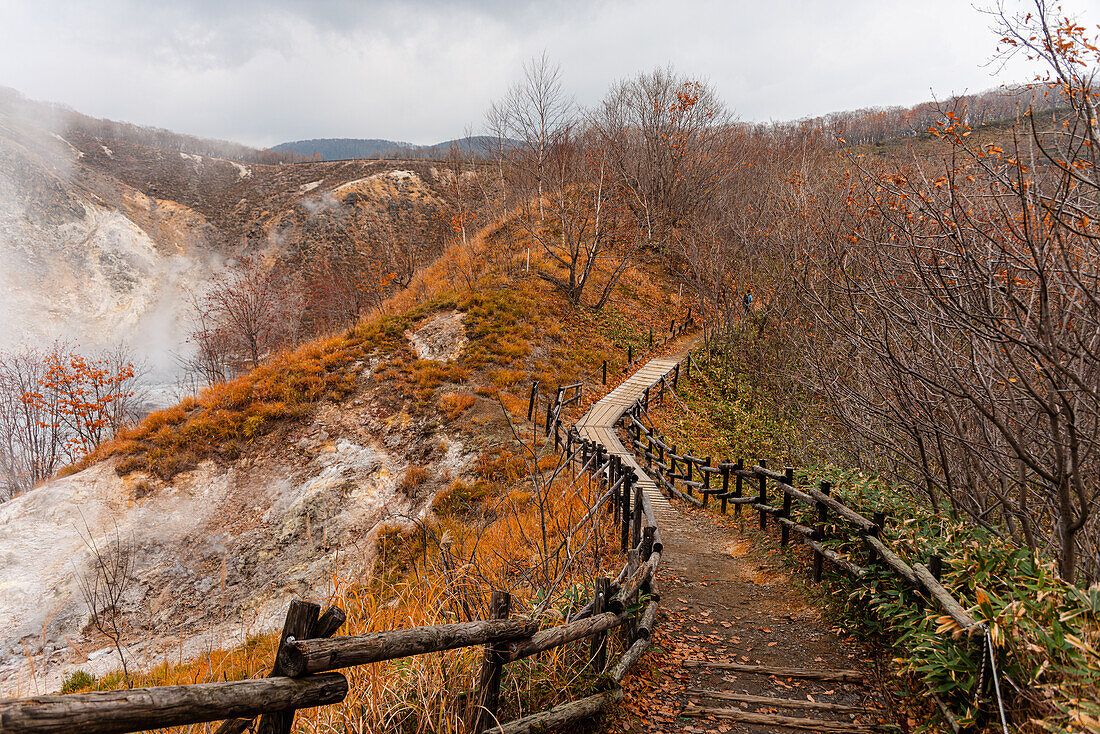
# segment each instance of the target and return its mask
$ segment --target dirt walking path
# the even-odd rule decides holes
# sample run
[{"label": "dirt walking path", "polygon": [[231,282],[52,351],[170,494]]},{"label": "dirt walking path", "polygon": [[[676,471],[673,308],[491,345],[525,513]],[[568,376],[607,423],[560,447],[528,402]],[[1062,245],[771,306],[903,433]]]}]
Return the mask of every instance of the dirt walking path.
[{"label": "dirt walking path", "polygon": [[[766,553],[735,518],[670,503],[622,444],[614,428],[615,422],[649,387],[681,360],[695,342],[689,342],[675,355],[650,361],[591,408],[577,424],[581,436],[598,441],[639,472],[642,486],[652,502],[664,546],[657,587],[661,597],[661,612],[654,644],[626,686],[625,706],[610,728],[631,731],[690,732],[768,732],[781,731],[860,732],[881,731],[886,717],[871,687],[872,672],[856,645],[845,640],[822,616],[820,609],[792,584],[779,559]],[[755,522],[755,511],[745,510],[744,523]]]}]

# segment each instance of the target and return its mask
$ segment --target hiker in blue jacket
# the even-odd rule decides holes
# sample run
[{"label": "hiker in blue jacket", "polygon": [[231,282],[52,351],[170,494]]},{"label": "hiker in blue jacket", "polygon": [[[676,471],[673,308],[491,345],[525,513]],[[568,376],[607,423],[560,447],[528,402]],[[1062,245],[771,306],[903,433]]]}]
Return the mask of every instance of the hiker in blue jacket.
[{"label": "hiker in blue jacket", "polygon": [[753,300],[753,296],[751,290],[747,290],[744,296],[743,301],[744,307],[746,314],[751,313],[751,311]]}]

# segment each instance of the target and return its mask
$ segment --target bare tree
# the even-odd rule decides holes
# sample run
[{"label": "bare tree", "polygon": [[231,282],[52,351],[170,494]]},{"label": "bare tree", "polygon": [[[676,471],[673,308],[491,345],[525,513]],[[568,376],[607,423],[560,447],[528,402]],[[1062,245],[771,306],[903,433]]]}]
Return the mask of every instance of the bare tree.
[{"label": "bare tree", "polygon": [[572,125],[575,114],[575,103],[566,93],[562,84],[560,65],[552,62],[545,50],[542,55],[527,62],[523,68],[523,80],[511,88],[497,116],[498,120],[512,136],[523,142],[512,153],[523,160],[521,164],[533,180],[533,187],[540,219],[542,215],[542,199],[551,149],[564,130]]},{"label": "bare tree", "polygon": [[195,324],[190,338],[197,346],[200,371],[208,378],[223,378],[234,366],[244,364],[255,369],[269,353],[293,343],[298,334],[302,305],[301,287],[298,278],[279,263],[266,263],[253,256],[230,268],[202,295],[195,299]]},{"label": "bare tree", "polygon": [[[843,235],[825,242],[824,251],[803,254],[834,265],[805,281],[817,315],[817,329],[830,336],[830,351],[819,353],[819,386],[833,398],[839,414],[907,479],[922,489],[934,505],[943,504],[996,531],[1011,533],[1033,550],[1053,554],[1066,580],[1100,574],[1100,534],[1095,511],[1100,495],[1095,478],[1100,465],[1100,233],[1093,224],[1100,216],[1100,180],[1091,71],[1098,53],[1075,23],[1057,17],[1040,1],[1034,14],[1004,19],[1003,35],[1047,62],[1057,83],[1050,93],[1063,95],[1074,114],[1050,133],[1029,115],[1030,133],[1018,130],[1008,151],[992,143],[977,148],[969,142],[969,129],[958,109],[944,109],[938,134],[949,143],[950,157],[937,166],[919,164],[888,170],[862,169],[864,188],[853,200],[853,210],[865,212]],[[1087,54],[1090,66],[1074,62]]]},{"label": "bare tree", "polygon": [[124,542],[116,524],[113,534],[97,543],[86,523],[83,540],[91,555],[91,566],[77,577],[80,590],[89,614],[91,627],[110,640],[118,656],[127,687],[131,687],[128,665],[121,641],[126,629],[126,618],[123,608],[124,597],[133,579],[134,573],[134,551],[132,542]]},{"label": "bare tree", "polygon": [[[29,349],[18,352],[0,355],[0,476],[2,497],[9,498],[32,487],[55,472],[63,460],[63,437],[56,399],[42,386],[46,373],[45,354]],[[43,395],[44,401],[28,400],[27,395]]]},{"label": "bare tree", "polygon": [[623,192],[624,204],[633,214],[637,235],[654,245],[691,216],[704,216],[713,209],[716,194],[723,184],[727,168],[732,119],[713,89],[705,83],[678,75],[670,68],[659,68],[615,85],[589,117],[608,153],[608,163],[616,184]]}]

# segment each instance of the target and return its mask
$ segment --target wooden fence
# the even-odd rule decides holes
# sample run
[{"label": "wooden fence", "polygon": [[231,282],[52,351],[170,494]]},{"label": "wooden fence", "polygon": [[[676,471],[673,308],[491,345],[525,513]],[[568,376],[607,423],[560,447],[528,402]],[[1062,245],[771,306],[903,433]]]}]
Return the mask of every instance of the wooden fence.
[{"label": "wooden fence", "polygon": [[[40,734],[78,731],[100,734],[223,721],[215,734],[241,734],[252,725],[262,734],[286,734],[291,731],[297,709],[340,703],[348,695],[348,680],[336,671],[359,665],[472,646],[485,646],[469,727],[474,733],[518,734],[561,725],[594,715],[622,696],[618,685],[646,650],[658,614],[655,575],[663,549],[651,504],[639,485],[635,471],[601,445],[579,437],[575,429],[561,430],[561,410],[580,395],[580,384],[559,387],[548,414],[547,435],[553,431],[556,446],[564,445],[565,460],[592,474],[605,490],[582,522],[594,516],[609,502],[626,560],[616,580],[596,579],[594,597],[564,624],[543,628],[534,620],[510,617],[511,595],[499,590],[492,591],[489,619],[334,638],[346,618],[343,611],[333,606],[321,614],[318,604],[293,600],[288,611],[271,673],[264,679],[0,700],[0,734]],[[606,691],[504,724],[497,723],[503,665],[541,652],[587,639],[594,669],[608,672]],[[607,632],[622,627],[627,649],[608,671]],[[532,391],[530,415],[534,410],[537,386]]]},{"label": "wooden fence", "polygon": [[[831,495],[832,487],[828,481],[815,486],[797,486],[791,466],[779,471],[769,468],[763,458],[750,467],[743,459],[713,461],[711,457],[695,457],[689,449],[678,454],[678,447],[667,443],[648,418],[649,401],[662,401],[676,386],[676,375],[666,375],[622,416],[620,424],[627,437],[627,445],[655,481],[670,496],[703,508],[713,500],[720,504],[717,509],[725,515],[731,506],[738,516],[745,506],[758,514],[759,528],[766,529],[770,517],[779,526],[781,546],[787,546],[793,534],[813,551],[813,579],[821,581],[824,561],[859,581],[868,575],[869,564],[877,564],[895,574],[915,594],[910,597],[911,603],[923,605],[926,597],[938,605],[965,635],[965,645],[974,637],[981,636],[980,698],[989,701],[994,688],[998,685],[994,674],[985,674],[996,669],[986,623],[975,620],[958,599],[940,583],[941,557],[932,554],[926,564],[909,564],[884,543],[881,535],[886,522],[885,513],[876,513],[870,520]],[[845,528],[849,538],[858,538],[866,550],[866,558],[859,563],[825,546],[826,528],[831,518],[837,519],[836,527]],[[801,524],[792,517],[794,501],[812,509],[815,519],[812,525]],[[955,732],[961,731],[956,717],[937,695],[932,695]],[[686,361],[688,369],[693,364],[690,355]]]}]

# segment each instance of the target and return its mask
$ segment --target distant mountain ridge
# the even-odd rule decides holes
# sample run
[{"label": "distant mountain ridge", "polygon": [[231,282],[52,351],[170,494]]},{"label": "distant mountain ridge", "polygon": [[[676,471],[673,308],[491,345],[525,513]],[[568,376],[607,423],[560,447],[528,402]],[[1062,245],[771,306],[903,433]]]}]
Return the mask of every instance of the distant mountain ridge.
[{"label": "distant mountain ridge", "polygon": [[[312,158],[318,155],[322,161],[332,161],[371,158],[442,158],[454,147],[464,154],[481,155],[496,147],[497,139],[487,136],[476,136],[449,140],[433,145],[417,145],[406,142],[381,139],[363,139],[329,138],[303,140],[281,143],[269,149],[277,153],[289,153]],[[507,141],[508,146],[514,145],[516,141]]]}]

